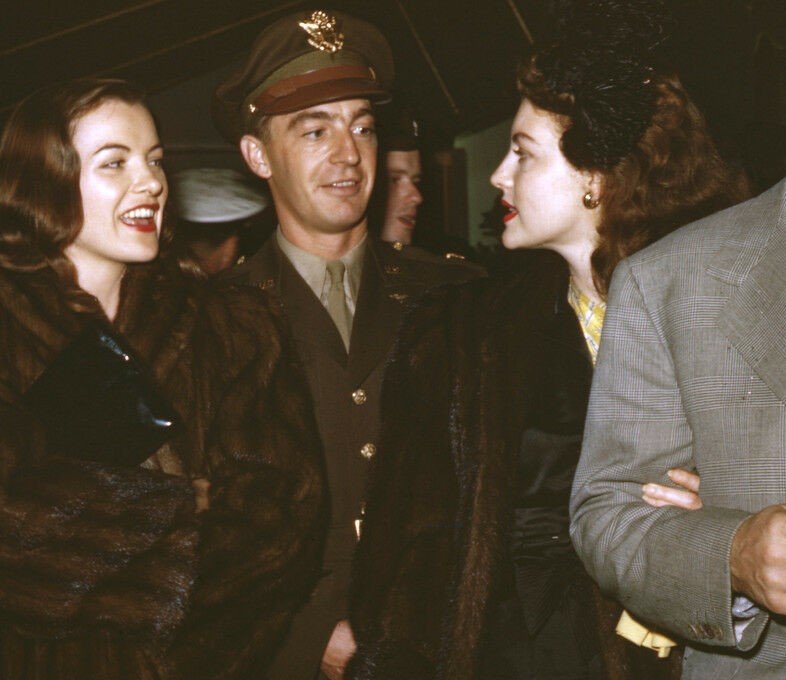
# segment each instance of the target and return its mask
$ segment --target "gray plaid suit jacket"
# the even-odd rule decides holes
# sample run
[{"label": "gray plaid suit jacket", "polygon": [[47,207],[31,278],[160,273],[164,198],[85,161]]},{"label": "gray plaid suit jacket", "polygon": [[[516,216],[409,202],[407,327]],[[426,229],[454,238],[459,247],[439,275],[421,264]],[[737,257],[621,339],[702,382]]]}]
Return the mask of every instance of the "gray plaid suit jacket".
[{"label": "gray plaid suit jacket", "polygon": [[[614,277],[590,403],[582,457],[575,478],[572,502],[572,536],[576,549],[599,584],[638,616],[687,640],[683,678],[786,678],[786,618],[757,614],[737,643],[732,620],[728,557],[734,532],[744,518],[766,506],[786,503],[786,179],[761,196],[686,227],[621,263]],[[697,511],[650,507],[641,500],[641,485],[648,481],[669,482],[664,472],[673,466],[699,470],[704,508]]]}]

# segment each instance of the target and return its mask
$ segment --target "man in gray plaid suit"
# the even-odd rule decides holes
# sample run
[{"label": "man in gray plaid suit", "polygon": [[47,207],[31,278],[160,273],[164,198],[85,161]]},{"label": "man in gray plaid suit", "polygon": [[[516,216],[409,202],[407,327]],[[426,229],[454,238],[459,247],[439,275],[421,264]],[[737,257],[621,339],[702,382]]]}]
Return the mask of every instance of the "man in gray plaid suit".
[{"label": "man in gray plaid suit", "polygon": [[[786,678],[786,568],[786,184],[786,179],[761,196],[681,229],[623,262],[614,276],[589,410],[584,449],[574,483],[572,506],[572,539],[590,574],[639,618],[687,640],[683,678]],[[642,501],[642,484],[652,480],[667,484],[666,470],[676,467],[696,469],[701,476],[702,510],[651,507]]]}]

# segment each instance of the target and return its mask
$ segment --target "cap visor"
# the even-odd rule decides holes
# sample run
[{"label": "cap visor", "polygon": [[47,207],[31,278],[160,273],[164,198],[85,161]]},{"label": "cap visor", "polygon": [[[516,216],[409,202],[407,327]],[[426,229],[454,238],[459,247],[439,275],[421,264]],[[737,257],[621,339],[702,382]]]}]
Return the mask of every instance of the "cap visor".
[{"label": "cap visor", "polygon": [[266,115],[273,115],[291,113],[325,103],[350,99],[365,99],[377,103],[384,103],[390,101],[391,95],[376,83],[370,80],[354,79],[344,79],[312,84],[298,89],[290,94],[275,99],[260,106],[259,111]]}]

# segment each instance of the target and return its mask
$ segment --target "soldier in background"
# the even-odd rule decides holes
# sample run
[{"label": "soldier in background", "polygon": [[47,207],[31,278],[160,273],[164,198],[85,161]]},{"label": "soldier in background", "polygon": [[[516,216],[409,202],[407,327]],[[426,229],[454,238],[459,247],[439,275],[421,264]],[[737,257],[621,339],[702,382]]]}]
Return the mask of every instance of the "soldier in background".
[{"label": "soldier in background", "polygon": [[233,266],[240,259],[254,253],[269,233],[266,229],[263,214],[271,204],[269,192],[257,182],[255,187],[240,173],[234,170],[219,168],[190,168],[174,173],[170,181],[173,200],[178,219],[178,226],[175,232],[175,244],[179,252],[187,252],[205,274],[213,275]]},{"label": "soldier in background", "polygon": [[418,207],[423,201],[423,196],[419,187],[422,175],[421,156],[418,146],[418,123],[405,112],[384,136],[382,142],[383,148],[382,159],[383,163],[379,193],[385,196],[385,211],[381,228],[380,236],[383,241],[408,245],[412,244],[416,224]]},{"label": "soldier in background", "polygon": [[476,261],[479,257],[466,240],[443,233],[430,224],[417,228],[419,207],[424,201],[421,185],[423,170],[423,158],[421,150],[420,125],[410,110],[403,108],[388,117],[388,125],[382,129],[380,142],[382,149],[380,175],[370,211],[373,216],[379,214],[381,220],[380,237],[383,241],[403,245],[413,245],[449,259],[468,259]]}]

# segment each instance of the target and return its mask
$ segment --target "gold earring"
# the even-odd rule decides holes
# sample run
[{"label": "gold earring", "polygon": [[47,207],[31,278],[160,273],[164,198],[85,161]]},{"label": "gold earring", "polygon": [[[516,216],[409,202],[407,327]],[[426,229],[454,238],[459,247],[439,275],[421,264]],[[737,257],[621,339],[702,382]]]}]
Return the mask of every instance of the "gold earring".
[{"label": "gold earring", "polygon": [[600,203],[600,199],[594,199],[591,192],[587,191],[583,197],[583,204],[585,208],[590,209],[594,209],[598,207]]}]

